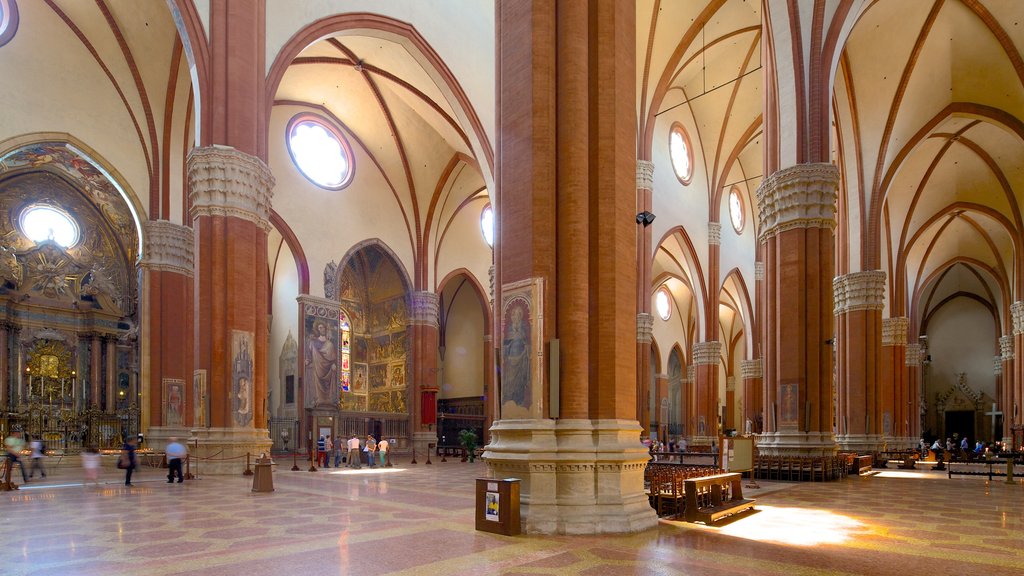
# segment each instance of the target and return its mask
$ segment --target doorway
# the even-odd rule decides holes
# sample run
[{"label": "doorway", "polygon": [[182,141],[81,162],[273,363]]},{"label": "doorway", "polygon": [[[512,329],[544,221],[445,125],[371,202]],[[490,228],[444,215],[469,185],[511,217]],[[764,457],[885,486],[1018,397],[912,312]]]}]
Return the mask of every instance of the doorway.
[{"label": "doorway", "polygon": [[946,411],[945,418],[944,436],[947,438],[952,438],[954,433],[959,434],[960,438],[966,437],[973,440],[975,433],[975,411]]}]

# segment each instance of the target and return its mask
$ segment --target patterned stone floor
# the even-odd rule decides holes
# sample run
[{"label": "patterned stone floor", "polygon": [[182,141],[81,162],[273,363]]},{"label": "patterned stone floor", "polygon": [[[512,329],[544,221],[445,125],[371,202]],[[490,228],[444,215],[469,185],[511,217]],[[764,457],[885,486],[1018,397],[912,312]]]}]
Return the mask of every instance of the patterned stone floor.
[{"label": "patterned stone floor", "polygon": [[276,493],[251,494],[251,481],[243,477],[211,477],[168,486],[157,470],[145,469],[136,478],[136,487],[127,488],[110,472],[100,488],[77,486],[77,469],[56,470],[45,486],[34,482],[16,492],[0,493],[0,575],[299,575],[443,574],[447,576],[490,574],[626,575],[633,574],[759,575],[764,574],[1024,575],[1024,486],[974,478],[948,479],[935,473],[886,473],[825,484],[770,484],[746,494],[758,498],[758,512],[714,528],[664,521],[655,529],[635,535],[587,537],[505,537],[476,532],[473,526],[473,478],[484,474],[484,465],[453,462],[411,466],[402,463],[390,471],[367,471],[275,472]]}]

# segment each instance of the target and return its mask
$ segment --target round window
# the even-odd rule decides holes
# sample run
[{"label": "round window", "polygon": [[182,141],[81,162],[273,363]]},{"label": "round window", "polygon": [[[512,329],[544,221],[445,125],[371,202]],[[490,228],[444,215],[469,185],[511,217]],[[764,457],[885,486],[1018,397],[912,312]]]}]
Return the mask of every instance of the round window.
[{"label": "round window", "polygon": [[493,248],[494,236],[494,215],[492,207],[488,204],[483,210],[481,214],[480,221],[481,233],[487,245]]},{"label": "round window", "polygon": [[0,46],[7,44],[14,36],[17,30],[19,21],[17,5],[14,0],[0,0]]},{"label": "round window", "polygon": [[303,175],[312,182],[325,189],[336,190],[343,188],[351,182],[354,171],[351,148],[339,131],[320,117],[309,114],[300,114],[290,121],[287,132],[287,146],[292,159]]},{"label": "round window", "polygon": [[665,321],[669,320],[672,313],[671,298],[668,291],[664,286],[655,293],[655,305],[656,311],[660,318]]},{"label": "round window", "polygon": [[742,232],[745,222],[744,204],[739,190],[735,187],[730,191],[729,202],[729,209],[731,222],[735,230],[738,234]]},{"label": "round window", "polygon": [[693,160],[692,151],[689,139],[681,124],[676,123],[671,127],[669,142],[669,149],[670,157],[673,169],[677,177],[683,185],[688,185],[692,179]]},{"label": "round window", "polygon": [[37,243],[49,240],[55,242],[65,248],[71,247],[77,243],[80,237],[79,227],[75,221],[67,212],[60,208],[45,204],[35,204],[25,209],[21,214],[20,221],[22,232],[31,240]]}]

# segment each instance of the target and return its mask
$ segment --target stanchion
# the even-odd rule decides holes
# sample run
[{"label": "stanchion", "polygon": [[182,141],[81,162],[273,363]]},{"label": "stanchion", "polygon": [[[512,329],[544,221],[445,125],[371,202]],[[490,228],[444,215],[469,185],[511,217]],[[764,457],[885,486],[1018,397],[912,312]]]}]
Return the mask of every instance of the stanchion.
[{"label": "stanchion", "polygon": [[251,468],[250,463],[251,453],[247,452],[246,457],[246,468],[243,473],[243,476],[251,476],[254,474]]},{"label": "stanchion", "polygon": [[393,467],[390,456],[390,446],[386,452],[386,462],[385,467]]},{"label": "stanchion", "polygon": [[186,455],[186,471],[184,475],[184,479],[190,480],[195,479],[191,472],[191,465],[190,467],[191,459],[191,454]]},{"label": "stanchion", "polygon": [[196,478],[200,477],[199,476],[199,463],[200,459],[198,455],[198,448],[199,442],[198,437],[195,441],[195,445],[194,452],[197,456],[197,465]]},{"label": "stanchion", "polygon": [[310,467],[307,472],[314,472],[318,471],[315,465],[316,451],[315,447],[310,448]]},{"label": "stanchion", "polygon": [[416,457],[416,453],[415,446],[413,446],[412,457],[410,464],[414,465],[417,464]]},{"label": "stanchion", "polygon": [[1014,458],[1012,454],[1011,454],[1007,461],[1007,475],[1005,483],[1008,484],[1014,484]]},{"label": "stanchion", "polygon": [[298,471],[300,470],[298,466],[297,465],[297,453],[293,451],[293,465],[291,469],[291,471]]},{"label": "stanchion", "polygon": [[430,453],[431,451],[429,447],[428,446],[427,455],[427,459],[425,463],[427,465],[432,465],[432,463],[430,457]]},{"label": "stanchion", "polygon": [[442,449],[442,457],[441,462],[447,462],[446,455],[446,450]]},{"label": "stanchion", "polygon": [[11,460],[4,457],[5,461],[4,464],[5,470],[3,476],[3,480],[0,484],[0,491],[9,491],[18,490],[19,486],[11,482],[11,474],[13,466]]}]

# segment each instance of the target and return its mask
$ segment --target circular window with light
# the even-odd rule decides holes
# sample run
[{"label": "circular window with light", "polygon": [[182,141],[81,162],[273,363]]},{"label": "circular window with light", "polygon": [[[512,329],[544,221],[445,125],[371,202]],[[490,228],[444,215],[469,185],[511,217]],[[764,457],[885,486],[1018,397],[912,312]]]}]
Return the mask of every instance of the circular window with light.
[{"label": "circular window with light", "polygon": [[0,0],[0,46],[3,46],[12,40],[17,30],[19,21],[18,8],[15,0]]},{"label": "circular window with light", "polygon": [[76,221],[64,210],[56,206],[45,204],[35,204],[23,209],[19,221],[22,233],[33,242],[40,243],[46,241],[52,241],[65,248],[73,246],[80,240],[80,230]]},{"label": "circular window with light", "polygon": [[693,156],[689,138],[682,126],[677,122],[672,125],[669,137],[669,151],[672,167],[677,177],[682,184],[687,185],[690,183],[692,177],[693,163]]},{"label": "circular window with light", "polygon": [[352,151],[347,141],[337,129],[323,118],[312,114],[304,113],[296,116],[289,122],[286,135],[287,147],[292,160],[306,178],[318,186],[330,190],[339,190],[351,183],[354,173],[354,168]]},{"label": "circular window with light", "polygon": [[664,321],[666,321],[670,319],[672,313],[671,296],[667,288],[661,287],[655,294],[654,302],[656,311],[659,317]]},{"label": "circular window with light", "polygon": [[494,215],[493,210],[490,204],[488,204],[481,213],[480,222],[481,231],[483,238],[487,245],[493,248],[494,236]]},{"label": "circular window with light", "polygon": [[745,223],[745,209],[739,188],[733,187],[730,192],[729,199],[729,211],[731,223],[737,234],[742,233]]}]

